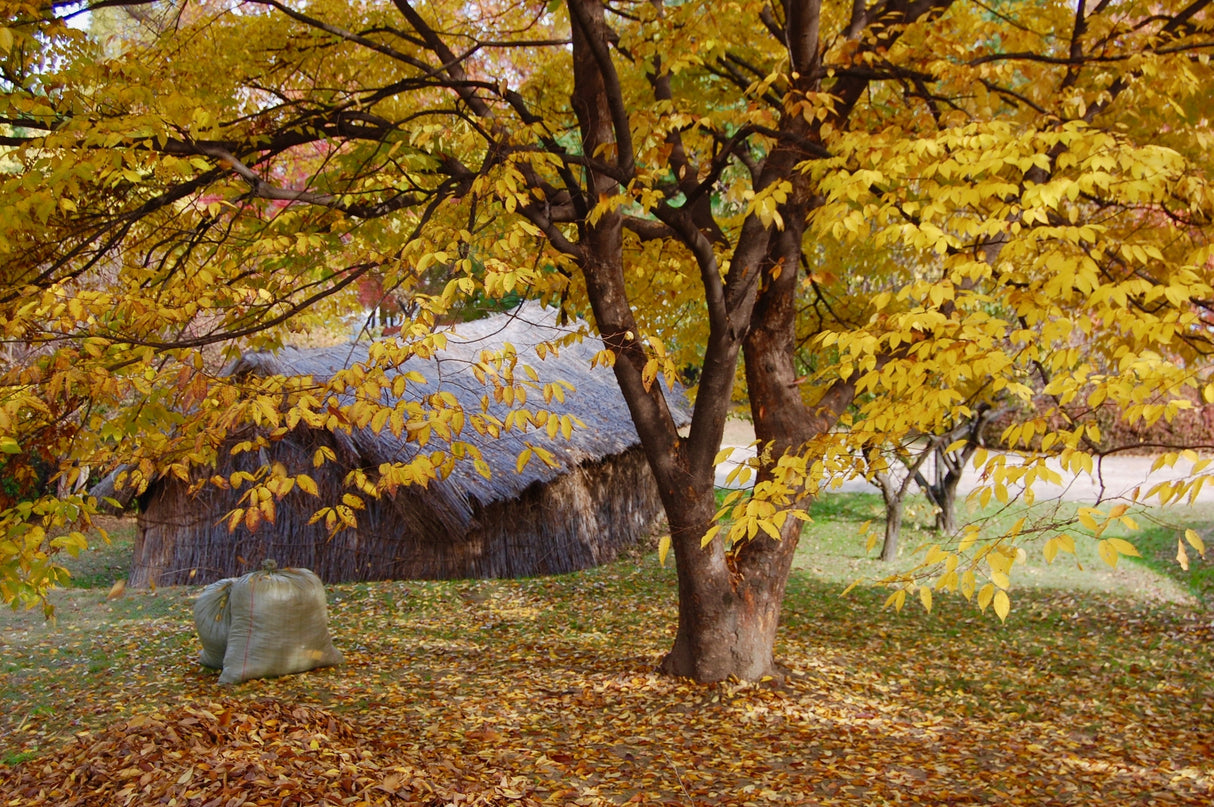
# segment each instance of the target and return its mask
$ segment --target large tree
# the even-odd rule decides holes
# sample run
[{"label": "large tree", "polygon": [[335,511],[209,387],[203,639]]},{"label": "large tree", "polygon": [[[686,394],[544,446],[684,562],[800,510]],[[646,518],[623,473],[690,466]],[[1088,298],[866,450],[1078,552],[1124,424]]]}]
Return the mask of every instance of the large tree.
[{"label": "large tree", "polygon": [[[360,425],[448,435],[453,447],[411,467],[384,471],[394,485],[442,472],[460,453],[459,428],[499,428],[439,402],[398,414],[374,408],[384,369],[435,342],[430,327],[466,296],[523,293],[593,316],[666,504],[679,580],[679,627],[664,669],[702,680],[773,675],[773,644],[806,496],[857,447],[937,431],[996,395],[1025,394],[1024,373],[1036,372],[1063,404],[1081,394],[1122,399],[1146,418],[1166,416],[1182,388],[1202,382],[1210,288],[1207,94],[1214,37],[1209,2],[753,1],[699,3],[507,0],[478,2],[94,2],[135,12],[100,44],[62,23],[80,4],[8,1],[0,39],[3,272],[0,294],[6,342],[27,352],[4,367],[0,441],[13,479],[35,480],[35,452],[62,464],[66,481],[121,454],[133,464],[130,484],[206,462],[234,423],[255,419],[273,435],[302,421],[337,428]],[[280,378],[251,390],[216,374],[218,345],[269,346],[337,315],[365,278],[413,306],[413,323],[374,353],[377,363],[318,391]],[[90,508],[84,497],[12,495],[4,514],[4,598],[35,598],[56,572],[46,541],[52,530]],[[729,527],[716,526],[713,469],[732,395],[744,388],[761,448],[754,491],[729,504]],[[927,554],[941,588],[961,589],[1004,612],[1013,549],[994,539],[979,550],[963,545]],[[240,517],[255,525],[298,480],[271,468],[245,484]],[[697,382],[690,433],[676,430],[663,381],[678,375]],[[501,357],[485,364],[499,395],[518,401],[527,382]],[[1082,424],[1053,440],[1077,466],[1091,456],[1092,433]],[[1008,482],[1046,471],[1031,463],[991,469],[994,495],[1005,498]],[[336,526],[353,519],[350,502],[325,510]],[[918,576],[907,576],[895,594],[932,591]],[[362,408],[344,408],[332,390],[361,392]],[[381,483],[353,477],[354,502]],[[1094,351],[1079,356],[1075,333]]]}]

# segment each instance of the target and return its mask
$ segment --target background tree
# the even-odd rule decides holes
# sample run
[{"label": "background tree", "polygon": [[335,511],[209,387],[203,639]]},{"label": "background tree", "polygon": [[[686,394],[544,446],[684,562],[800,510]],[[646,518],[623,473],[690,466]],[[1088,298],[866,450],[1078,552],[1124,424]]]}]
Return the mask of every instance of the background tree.
[{"label": "background tree", "polygon": [[[1210,264],[1205,99],[1211,38],[1208,2],[978,4],[951,0],[679,4],[592,1],[362,4],[256,1],[175,6],[171,25],[111,56],[61,22],[57,4],[8,3],[0,37],[3,143],[20,168],[2,179],[4,338],[54,347],[46,359],[5,373],[0,413],[0,446],[19,464],[40,441],[69,468],[133,458],[132,483],[210,460],[221,432],[245,420],[279,431],[301,421],[343,429],[355,424],[450,436],[452,448],[400,473],[418,481],[451,467],[461,427],[500,428],[439,403],[395,415],[375,408],[383,370],[442,339],[431,328],[464,296],[521,293],[593,315],[667,506],[679,578],[679,627],[664,669],[703,680],[772,675],[775,632],[806,494],[859,445],[887,442],[974,414],[962,389],[1023,396],[1023,373],[1039,372],[1062,400],[1093,384],[1099,394],[1135,402],[1132,417],[1167,417],[1182,388],[1204,383]],[[203,349],[213,345],[272,346],[342,312],[367,273],[417,311],[398,339],[376,348],[374,363],[319,389],[279,379],[248,389],[218,375]],[[88,511],[89,502],[46,497],[5,511],[4,597],[36,598],[54,573],[47,531]],[[887,248],[934,272],[905,283],[891,270],[840,319],[801,306],[811,257],[829,256],[845,278],[850,248]],[[761,450],[754,493],[729,502],[730,528],[715,526],[714,463],[743,353],[746,392]],[[977,547],[967,542],[927,560],[946,570],[935,585],[974,595],[1006,615],[1006,578],[1016,551],[998,538]],[[676,431],[661,383],[691,365],[699,385],[688,435]],[[298,482],[267,469],[244,488],[243,518],[272,518],[274,497]],[[1066,340],[1075,328],[1090,333],[1120,374],[1100,378]],[[1006,497],[1007,483],[1048,473],[1042,464],[991,461],[991,496]],[[494,394],[521,397],[513,361],[486,359]],[[1085,465],[1085,423],[1052,437],[1069,466]],[[820,357],[808,378],[796,361],[804,339]],[[930,603],[926,582],[907,575],[893,602],[914,590]],[[444,266],[449,282],[435,294],[419,281]],[[352,495],[376,495],[375,479],[351,478]],[[844,413],[858,394],[866,396],[856,417]]]}]

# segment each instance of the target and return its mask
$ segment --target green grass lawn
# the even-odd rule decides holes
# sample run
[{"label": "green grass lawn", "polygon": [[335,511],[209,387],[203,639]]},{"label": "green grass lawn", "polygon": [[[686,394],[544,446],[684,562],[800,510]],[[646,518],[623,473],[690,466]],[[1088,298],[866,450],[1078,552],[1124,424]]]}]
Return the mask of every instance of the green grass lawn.
[{"label": "green grass lawn", "polygon": [[[483,804],[1126,804],[1210,804],[1214,799],[1214,614],[1210,609],[1210,563],[1195,557],[1187,574],[1174,563],[1177,529],[1187,525],[1206,535],[1214,521],[1211,510],[1176,511],[1177,525],[1159,525],[1140,513],[1142,560],[1107,568],[1088,544],[1048,565],[1033,551],[1013,581],[1013,609],[1006,624],[959,598],[939,596],[930,615],[911,602],[900,614],[880,607],[887,592],[863,587],[839,597],[847,582],[884,571],[859,538],[860,524],[881,519],[879,496],[833,493],[815,504],[791,578],[777,655],[792,673],[780,687],[733,683],[705,686],[662,678],[653,669],[674,636],[675,576],[652,553],[579,574],[517,581],[393,582],[328,586],[331,630],[348,663],[341,667],[223,689],[198,663],[191,613],[193,588],[129,591],[112,602],[105,597],[126,566],[131,526],[113,529],[114,541],[72,562],[82,587],[55,593],[58,624],[46,625],[36,612],[0,616],[0,744],[0,797],[16,791],[19,777],[74,753],[106,760],[106,749],[129,749],[148,729],[162,775],[189,782],[198,765],[199,744],[173,745],[192,726],[216,720],[206,752],[249,761],[230,714],[247,714],[266,748],[283,718],[270,703],[330,722],[318,735],[302,728],[282,737],[335,760],[317,776],[352,765],[370,778],[359,798],[368,803],[427,803],[416,788],[479,793]],[[932,541],[926,507],[914,502],[898,564],[911,564],[916,547]],[[391,801],[409,770],[415,801]],[[243,786],[264,795],[259,778]]]}]

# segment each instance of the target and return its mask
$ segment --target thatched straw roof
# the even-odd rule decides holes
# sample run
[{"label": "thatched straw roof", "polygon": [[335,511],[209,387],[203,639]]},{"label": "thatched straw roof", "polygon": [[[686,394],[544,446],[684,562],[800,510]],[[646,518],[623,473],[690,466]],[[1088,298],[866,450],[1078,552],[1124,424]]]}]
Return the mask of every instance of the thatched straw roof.
[{"label": "thatched straw roof", "polygon": [[[516,378],[525,378],[521,365],[531,365],[542,382],[564,381],[572,386],[561,400],[546,401],[536,392],[527,399],[526,408],[573,416],[586,425],[574,429],[569,439],[558,433],[551,438],[545,430],[507,431],[496,437],[478,433],[469,423],[455,439],[477,446],[491,471],[489,479],[477,472],[470,461],[458,461],[450,477],[431,484],[429,494],[443,501],[456,526],[466,524],[472,513],[472,505],[512,499],[533,484],[549,482],[588,461],[599,461],[639,445],[639,439],[610,367],[592,365],[592,359],[602,348],[602,341],[591,334],[538,357],[536,346],[549,345],[573,334],[589,332],[584,321],[558,326],[556,311],[529,302],[511,312],[453,326],[447,336],[447,347],[430,358],[415,356],[388,371],[388,377],[409,372],[421,373],[425,383],[409,382],[404,397],[418,402],[441,390],[454,395],[467,414],[483,412],[483,397],[490,396],[489,414],[503,420],[510,408],[492,400],[492,388],[478,380],[472,369],[484,351],[499,351],[509,342],[520,356]],[[226,371],[235,377],[244,374],[310,377],[319,382],[328,381],[337,371],[369,362],[367,346],[361,342],[322,348],[285,348],[274,353],[250,353],[235,361]],[[423,447],[387,430],[354,429],[351,434],[335,434],[348,456],[357,457],[361,467],[375,469],[382,463],[409,462],[421,451],[430,452],[443,445],[433,439]],[[682,426],[690,422],[690,410],[681,386],[668,393],[676,423]],[[534,456],[519,473],[516,469],[517,458],[528,444],[552,453],[553,467]],[[390,406],[396,402],[385,392],[383,402]]]},{"label": "thatched straw roof", "polygon": [[[534,348],[565,338],[581,325],[558,327],[554,313],[531,303],[510,314],[459,325],[448,335],[446,348],[429,357],[413,355],[398,366],[383,368],[389,386],[403,374],[411,374],[400,400],[380,390],[378,404],[426,404],[436,392],[455,399],[466,413],[464,429],[452,439],[476,446],[491,472],[485,479],[468,460],[458,460],[449,476],[366,499],[355,529],[333,533],[312,518],[317,508],[337,503],[348,490],[347,472],[360,468],[373,483],[384,463],[410,463],[422,452],[454,451],[433,436],[425,446],[387,428],[309,428],[302,423],[257,452],[220,453],[218,473],[251,472],[266,462],[278,462],[291,473],[309,473],[321,498],[293,490],[279,502],[273,524],[227,526],[239,494],[209,485],[192,491],[187,483],[169,476],[156,480],[141,497],[140,529],[130,585],[201,583],[241,573],[265,558],[312,569],[327,581],[401,578],[511,577],[572,571],[609,561],[623,549],[650,534],[662,505],[612,369],[591,364],[602,343],[594,337],[565,342],[542,360]],[[528,393],[527,409],[581,420],[568,439],[544,429],[483,434],[471,426],[472,414],[484,412],[483,399],[494,400],[491,389],[473,373],[484,351],[499,352],[509,342],[522,365],[529,365],[542,382],[564,381],[571,386],[562,399]],[[293,349],[244,355],[227,369],[233,377],[286,376],[307,379],[320,386],[340,372],[384,354],[378,347],[351,344],[321,349]],[[690,415],[681,388],[669,395],[677,424],[685,425]],[[551,454],[551,467],[535,457],[518,472],[517,457],[528,445]],[[315,451],[332,450],[337,460],[314,468]],[[491,402],[487,414],[504,421],[510,407]],[[229,446],[247,437],[251,427],[228,437]],[[530,376],[518,365],[515,380]],[[340,404],[355,403],[344,392]]]}]

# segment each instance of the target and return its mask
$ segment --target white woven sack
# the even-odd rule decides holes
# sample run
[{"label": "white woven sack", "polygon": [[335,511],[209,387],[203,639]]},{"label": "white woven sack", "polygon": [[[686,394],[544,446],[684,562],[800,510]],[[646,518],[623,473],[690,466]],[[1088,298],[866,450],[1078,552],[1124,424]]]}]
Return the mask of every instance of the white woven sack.
[{"label": "white woven sack", "polygon": [[208,585],[196,599],[194,605],[194,623],[203,647],[198,660],[204,666],[217,669],[223,668],[230,629],[231,618],[230,601],[230,590],[235,578],[226,578]]},{"label": "white woven sack", "polygon": [[343,657],[333,645],[328,631],[325,592],[320,580],[311,570],[295,568],[278,570],[270,568],[248,574],[234,580],[229,593],[231,620],[220,683],[240,683],[251,679],[281,676],[342,663]]}]

